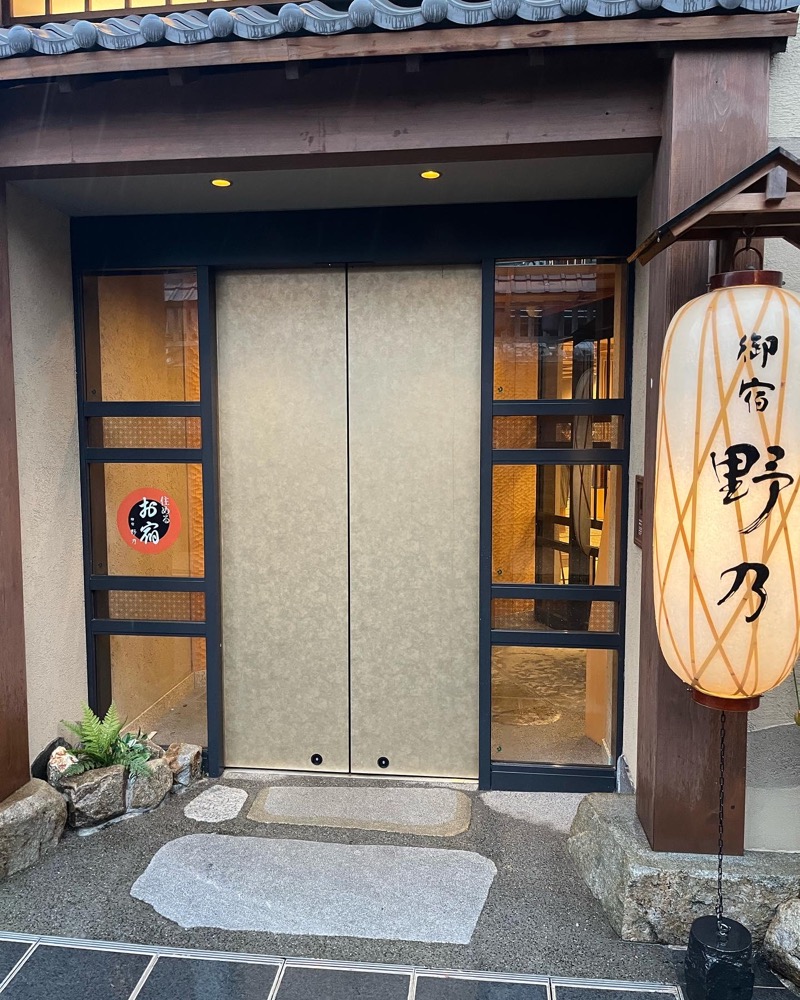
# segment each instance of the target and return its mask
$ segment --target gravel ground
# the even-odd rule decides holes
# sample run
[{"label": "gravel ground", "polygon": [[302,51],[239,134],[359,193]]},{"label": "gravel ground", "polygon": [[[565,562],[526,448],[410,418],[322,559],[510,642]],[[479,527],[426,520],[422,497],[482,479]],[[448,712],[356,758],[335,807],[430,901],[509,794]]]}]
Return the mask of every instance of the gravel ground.
[{"label": "gravel ground", "polygon": [[[37,865],[0,885],[0,929],[17,932],[295,957],[416,965],[430,968],[473,969],[558,976],[676,983],[675,963],[668,948],[620,941],[574,868],[567,851],[563,825],[536,821],[536,808],[522,810],[524,818],[493,811],[473,792],[472,824],[462,835],[441,838],[348,829],[275,825],[251,822],[245,816],[265,781],[226,777],[221,783],[247,791],[248,799],[237,818],[213,824],[201,823],[184,816],[184,808],[198,793],[216,783],[206,779],[179,795],[172,794],[158,810],[109,826],[85,838],[68,831],[59,846]],[[184,930],[130,895],[130,889],[160,847],[175,838],[199,832],[359,844],[386,844],[474,851],[492,860],[498,871],[470,944],[462,945],[340,937],[298,936],[207,928]],[[319,778],[282,779],[293,784],[322,784]],[[325,779],[324,783],[353,784],[346,779]]]}]

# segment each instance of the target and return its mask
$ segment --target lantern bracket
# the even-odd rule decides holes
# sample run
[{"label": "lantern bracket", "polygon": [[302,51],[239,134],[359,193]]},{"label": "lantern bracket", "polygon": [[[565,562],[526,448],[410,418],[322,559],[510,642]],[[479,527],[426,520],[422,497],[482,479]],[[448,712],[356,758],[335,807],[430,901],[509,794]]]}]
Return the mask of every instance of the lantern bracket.
[{"label": "lantern bracket", "polygon": [[782,147],[776,148],[713,190],[651,233],[627,260],[645,265],[677,241],[718,241],[717,270],[731,271],[737,243],[742,239],[746,240],[746,247],[756,250],[751,244],[754,239],[782,238],[800,250],[800,160]]}]

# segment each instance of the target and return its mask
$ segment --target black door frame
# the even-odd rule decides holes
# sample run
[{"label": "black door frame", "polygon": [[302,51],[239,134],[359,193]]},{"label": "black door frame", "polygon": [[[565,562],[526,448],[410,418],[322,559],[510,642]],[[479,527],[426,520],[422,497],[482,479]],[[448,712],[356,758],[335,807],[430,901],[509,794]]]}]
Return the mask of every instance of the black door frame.
[{"label": "black door frame", "polygon": [[[213,280],[207,267],[157,269],[76,269],[74,273],[78,428],[83,521],[84,589],[89,707],[102,716],[112,701],[109,639],[113,635],[204,637],[206,646],[207,740],[204,763],[211,776],[222,772],[222,733],[221,599],[219,585],[219,524],[216,401],[216,336]],[[100,275],[163,273],[192,270],[197,275],[200,402],[109,402],[89,400],[87,390],[88,347],[96,337],[84,292],[84,278]],[[99,480],[92,472],[112,463],[156,463],[197,464],[202,468],[204,540],[204,577],[119,576],[96,572],[95,550],[105,545],[105,523],[91,514]],[[197,449],[131,448],[92,447],[89,441],[89,420],[100,417],[199,417],[201,421],[201,447]],[[111,619],[108,612],[109,591],[176,592],[203,593],[205,606],[205,621]]]},{"label": "black door frame", "polygon": [[[215,271],[353,265],[481,265],[483,273],[482,349],[479,727],[479,783],[482,788],[577,790],[614,790],[615,768],[491,764],[490,667],[491,635],[491,438],[495,260],[507,258],[622,260],[635,242],[636,200],[625,198],[578,201],[483,204],[290,212],[77,218],[71,220],[78,366],[78,405],[82,490],[89,704],[99,710],[110,695],[97,662],[95,637],[108,634],[205,635],[208,661],[208,770],[214,776],[224,767],[218,468]],[[85,400],[83,274],[197,270],[202,399],[199,404],[90,403]],[[205,538],[205,578],[200,579],[92,576],[89,473],[92,462],[200,461],[203,466]],[[135,449],[89,449],[87,437],[88,417],[107,415],[201,415],[203,444],[198,454]],[[95,614],[96,594],[111,589],[162,590],[202,590],[206,596],[206,623],[113,621]],[[627,511],[627,463],[630,415],[630,325],[629,321],[626,382],[620,585],[612,590],[624,596]],[[621,750],[624,617],[614,640],[618,649],[617,750]],[[581,632],[581,645],[611,645],[605,632],[597,643]],[[583,453],[570,451],[568,461],[581,461]]]},{"label": "black door frame", "polygon": [[[603,400],[500,401],[494,398],[495,258],[483,263],[482,330],[480,555],[480,678],[479,783],[482,788],[500,790],[538,790],[584,792],[617,790],[617,762],[622,752],[624,689],[629,473],[632,366],[633,267],[627,267],[627,300],[624,304],[623,351],[624,364],[623,397]],[[600,463],[620,467],[619,579],[617,585],[595,585],[497,584],[492,577],[492,506],[493,470],[496,465],[590,465]],[[491,661],[492,646],[513,646],[608,649],[616,652],[615,714],[613,722],[615,764],[610,766],[544,763],[500,762],[492,760]],[[623,419],[622,447],[608,450],[553,449],[493,450],[493,417],[531,414],[552,416],[581,414],[619,416]],[[616,632],[565,631],[507,631],[491,629],[492,598],[616,602],[618,611]],[[621,258],[598,258],[596,262],[624,264]],[[595,263],[594,259],[571,259],[576,263]]]}]

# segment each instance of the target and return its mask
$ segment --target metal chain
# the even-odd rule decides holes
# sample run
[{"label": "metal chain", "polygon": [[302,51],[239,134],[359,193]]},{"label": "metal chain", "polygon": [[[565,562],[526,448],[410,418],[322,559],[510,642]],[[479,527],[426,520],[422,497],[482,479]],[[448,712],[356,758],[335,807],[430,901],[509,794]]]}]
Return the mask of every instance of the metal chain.
[{"label": "metal chain", "polygon": [[723,904],[723,867],[724,845],[724,815],[725,781],[726,722],[726,715],[724,711],[721,713],[720,732],[719,798],[718,833],[718,861],[717,884],[717,900],[716,913],[719,937],[723,939],[727,938],[728,931],[727,927],[723,922],[724,911]]}]

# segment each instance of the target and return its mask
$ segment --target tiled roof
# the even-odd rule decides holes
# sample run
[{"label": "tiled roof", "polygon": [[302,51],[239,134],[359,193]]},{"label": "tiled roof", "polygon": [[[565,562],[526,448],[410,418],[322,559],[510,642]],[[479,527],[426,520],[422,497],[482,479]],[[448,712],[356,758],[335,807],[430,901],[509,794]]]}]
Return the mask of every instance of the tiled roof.
[{"label": "tiled roof", "polygon": [[303,32],[318,35],[339,34],[364,29],[399,31],[441,23],[474,26],[516,18],[532,23],[585,15],[601,18],[621,17],[656,11],[672,14],[688,14],[737,9],[767,13],[795,8],[799,0],[423,0],[419,6],[404,7],[386,0],[352,0],[347,10],[335,10],[319,0],[302,3],[285,3],[276,14],[259,6],[222,9],[113,17],[100,22],[81,20],[35,26],[18,25],[0,29],[0,58],[37,53],[56,55],[95,48],[122,50],[161,43],[194,44],[221,39],[259,40]]}]

